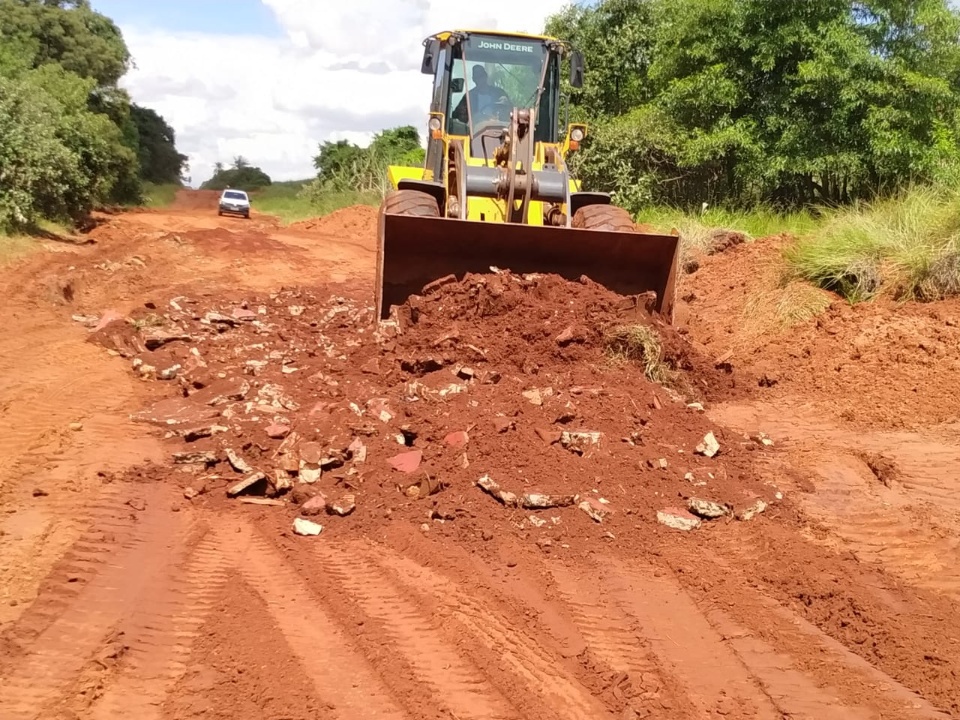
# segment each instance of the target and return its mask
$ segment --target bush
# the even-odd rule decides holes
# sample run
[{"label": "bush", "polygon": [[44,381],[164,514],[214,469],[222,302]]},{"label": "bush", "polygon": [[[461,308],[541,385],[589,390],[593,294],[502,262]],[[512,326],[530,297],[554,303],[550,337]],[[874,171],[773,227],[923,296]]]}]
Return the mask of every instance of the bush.
[{"label": "bush", "polygon": [[868,300],[883,293],[899,299],[933,300],[959,294],[960,284],[960,191],[946,188],[919,187],[908,190],[893,198],[833,211],[819,230],[802,238],[785,252],[785,258],[795,276],[837,293],[853,302]]}]

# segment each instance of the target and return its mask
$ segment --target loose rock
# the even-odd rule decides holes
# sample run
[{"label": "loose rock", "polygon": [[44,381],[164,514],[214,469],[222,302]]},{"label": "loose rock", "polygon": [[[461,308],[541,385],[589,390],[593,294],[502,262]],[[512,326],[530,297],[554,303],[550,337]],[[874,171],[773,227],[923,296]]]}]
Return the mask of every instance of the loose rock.
[{"label": "loose rock", "polygon": [[328,512],[342,517],[346,517],[354,512],[356,508],[356,500],[354,494],[346,494],[336,501],[328,505]]},{"label": "loose rock", "polygon": [[249,473],[253,472],[253,469],[235,450],[228,448],[225,451],[228,461],[235,471],[242,473]]},{"label": "loose rock", "polygon": [[691,531],[697,529],[702,524],[700,519],[685,510],[678,508],[668,508],[657,512],[657,518],[658,522],[670,528],[681,531]]},{"label": "loose rock", "polygon": [[323,526],[303,518],[296,518],[293,523],[293,530],[295,534],[302,536],[319,536],[323,530]]},{"label": "loose rock", "polygon": [[698,498],[690,498],[688,502],[688,509],[695,515],[701,518],[711,520],[720,518],[726,516],[730,512],[727,507],[719,503]]},{"label": "loose rock", "polygon": [[578,508],[598,523],[602,523],[604,519],[613,514],[613,510],[609,506],[607,502],[602,499],[588,497],[579,503]]},{"label": "loose rock", "polygon": [[252,488],[258,483],[266,480],[266,475],[261,472],[253,471],[241,480],[228,488],[226,493],[230,497],[234,497]]},{"label": "loose rock", "polygon": [[520,506],[526,509],[546,509],[572,506],[578,502],[578,496],[562,495],[550,495],[538,493],[528,493],[522,495],[520,499]]},{"label": "loose rock", "polygon": [[515,494],[502,490],[498,483],[493,480],[489,475],[485,475],[477,481],[477,486],[506,506],[516,507],[518,503],[518,499]]},{"label": "loose rock", "polygon": [[709,458],[715,457],[720,452],[720,445],[713,432],[709,432],[703,439],[703,441],[697,446],[696,451],[697,453]]},{"label": "loose rock", "polygon": [[736,514],[736,518],[741,521],[749,521],[753,519],[758,515],[763,513],[768,508],[768,504],[764,501],[759,499],[758,500],[746,508],[740,511]]},{"label": "loose rock", "polygon": [[402,453],[386,460],[393,470],[408,474],[414,472],[419,468],[422,461],[422,451],[417,450],[409,452]]}]

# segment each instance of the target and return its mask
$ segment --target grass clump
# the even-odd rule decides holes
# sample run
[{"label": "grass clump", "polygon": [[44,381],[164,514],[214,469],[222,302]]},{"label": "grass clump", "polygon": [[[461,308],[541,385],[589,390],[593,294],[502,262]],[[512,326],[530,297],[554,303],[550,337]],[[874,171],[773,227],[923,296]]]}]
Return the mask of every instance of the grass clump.
[{"label": "grass clump", "polygon": [[948,188],[917,187],[892,198],[829,212],[823,225],[817,230],[804,236],[785,252],[785,259],[794,277],[804,279],[820,287],[837,293],[852,302],[866,301],[883,294],[904,300],[937,300],[960,293],[960,191]]},{"label": "grass clump", "polygon": [[164,184],[144,183],[143,190],[143,206],[150,208],[161,208],[168,207],[173,204],[177,191],[183,189],[182,186],[175,184]]},{"label": "grass clump", "polygon": [[31,250],[39,246],[34,239],[29,237],[17,235],[11,235],[11,236],[0,234],[0,266],[4,265],[24,255]]},{"label": "grass clump", "polygon": [[365,205],[378,206],[382,197],[378,192],[344,191],[317,191],[310,181],[292,181],[275,183],[251,194],[254,207],[261,212],[276,216],[285,224],[324,216],[340,209],[356,205]]},{"label": "grass clump", "polygon": [[750,211],[736,211],[719,208],[710,208],[700,213],[691,213],[668,207],[650,207],[640,212],[636,219],[638,223],[652,226],[666,233],[675,227],[679,232],[684,253],[710,251],[714,232],[719,229],[740,232],[750,238],[762,238],[781,234],[802,235],[815,229],[819,222],[814,215],[805,211],[782,213],[768,207],[759,207]]},{"label": "grass clump", "polygon": [[645,375],[649,380],[662,385],[672,385],[678,374],[663,360],[663,350],[660,337],[656,330],[645,324],[615,326],[605,333],[605,349],[611,358],[619,362],[635,362],[643,366]]}]

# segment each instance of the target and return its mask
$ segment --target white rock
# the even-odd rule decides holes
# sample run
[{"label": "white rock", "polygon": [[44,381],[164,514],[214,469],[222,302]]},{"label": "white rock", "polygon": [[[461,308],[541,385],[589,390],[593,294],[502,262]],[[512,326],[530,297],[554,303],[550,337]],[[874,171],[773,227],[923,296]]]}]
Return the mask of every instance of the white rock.
[{"label": "white rock", "polygon": [[702,524],[700,519],[684,511],[677,509],[668,509],[657,512],[657,519],[659,523],[676,530],[687,532],[697,529]]},{"label": "white rock", "polygon": [[737,515],[737,519],[743,521],[749,521],[753,519],[758,515],[762,513],[767,509],[768,505],[764,500],[757,500],[756,502],[747,508],[741,511]]},{"label": "white rock", "polygon": [[729,511],[726,507],[718,503],[698,498],[690,498],[688,502],[689,509],[693,514],[705,519],[715,519],[726,516]]},{"label": "white rock", "polygon": [[303,536],[317,536],[321,534],[323,527],[315,522],[297,517],[293,523],[293,529],[295,534]]},{"label": "white rock", "polygon": [[703,441],[697,446],[696,451],[700,454],[710,458],[714,457],[720,452],[720,445],[713,432],[709,432],[703,439]]}]

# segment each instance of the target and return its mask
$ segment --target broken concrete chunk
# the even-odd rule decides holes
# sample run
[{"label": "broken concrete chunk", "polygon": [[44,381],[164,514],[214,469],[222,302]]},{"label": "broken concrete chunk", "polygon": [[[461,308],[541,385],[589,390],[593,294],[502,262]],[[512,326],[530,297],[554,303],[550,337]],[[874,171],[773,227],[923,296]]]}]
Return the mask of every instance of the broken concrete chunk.
[{"label": "broken concrete chunk", "polygon": [[556,444],[561,442],[562,434],[560,431],[554,431],[543,428],[537,428],[535,431],[538,436],[544,442],[550,445]]},{"label": "broken concrete chunk", "polygon": [[194,442],[200,439],[211,437],[216,434],[229,431],[227,427],[216,425],[205,425],[177,431],[178,434],[183,437],[186,442]]},{"label": "broken concrete chunk", "polygon": [[523,391],[522,396],[532,404],[538,406],[543,406],[543,397],[541,391],[538,389]]},{"label": "broken concrete chunk", "polygon": [[313,484],[320,480],[323,472],[319,463],[309,463],[305,460],[301,460],[299,465],[298,472],[300,483]]},{"label": "broken concrete chunk", "polygon": [[469,436],[467,432],[463,431],[449,433],[445,438],[444,441],[447,446],[455,448],[461,448],[467,445],[469,441]]},{"label": "broken concrete chunk", "polygon": [[515,422],[509,418],[502,417],[498,417],[493,420],[495,429],[498,433],[503,434],[516,427]]},{"label": "broken concrete chunk", "polygon": [[720,445],[713,432],[709,432],[703,439],[703,441],[697,446],[696,451],[697,453],[709,458],[715,457],[720,452]]},{"label": "broken concrete chunk", "polygon": [[753,519],[758,515],[763,513],[768,508],[768,504],[764,501],[759,499],[748,507],[740,511],[736,514],[736,518],[741,521],[749,521]]},{"label": "broken concrete chunk", "polygon": [[583,431],[575,432],[565,431],[561,433],[560,443],[563,447],[579,455],[583,455],[587,453],[598,446],[601,442],[603,434],[599,432]]},{"label": "broken concrete chunk", "polygon": [[295,534],[302,536],[319,536],[323,530],[323,526],[303,518],[297,517],[293,523],[293,530]]},{"label": "broken concrete chunk", "polygon": [[228,448],[224,450],[230,465],[238,472],[245,473],[249,473],[253,471],[252,467],[235,451],[232,449]]},{"label": "broken concrete chunk", "polygon": [[242,497],[237,500],[241,503],[263,506],[279,507],[283,507],[287,504],[281,500],[268,498],[248,497]]},{"label": "broken concrete chunk", "polygon": [[602,499],[587,497],[579,503],[578,508],[598,523],[602,523],[604,519],[613,514],[613,510],[610,508],[608,503]]},{"label": "broken concrete chunk", "polygon": [[174,453],[173,458],[175,464],[215,464],[219,461],[216,453],[212,451],[201,451],[199,452],[182,452]]},{"label": "broken concrete chunk", "polygon": [[265,431],[268,437],[272,439],[284,439],[290,434],[291,430],[289,425],[279,423],[275,423],[266,427]]},{"label": "broken concrete chunk", "polygon": [[193,338],[178,328],[154,328],[144,329],[141,333],[145,347],[149,350],[153,351],[171,342],[178,341],[192,342]]},{"label": "broken concrete chunk", "polygon": [[457,282],[457,279],[455,275],[451,274],[433,281],[424,286],[422,290],[423,295],[426,296],[436,293],[445,286],[453,284]]},{"label": "broken concrete chunk", "polygon": [[445,486],[441,481],[426,474],[423,479],[418,483],[407,487],[405,491],[406,496],[414,500],[424,498],[439,493]]},{"label": "broken concrete chunk", "polygon": [[657,519],[659,523],[676,530],[688,532],[699,528],[702,523],[700,519],[685,510],[678,508],[668,508],[657,512]]},{"label": "broken concrete chunk", "polygon": [[158,378],[161,380],[172,380],[177,378],[182,368],[182,366],[178,364],[173,365],[173,366],[166,368],[158,373]]},{"label": "broken concrete chunk", "polygon": [[568,507],[574,505],[578,502],[578,497],[569,495],[551,495],[539,493],[526,493],[521,496],[520,501],[521,506],[526,509],[546,509],[562,507]]},{"label": "broken concrete chunk", "polygon": [[312,465],[319,465],[324,456],[324,451],[320,444],[313,442],[307,442],[299,446],[299,456],[302,462]]},{"label": "broken concrete chunk", "polygon": [[723,517],[729,513],[728,508],[722,504],[698,498],[690,498],[688,501],[688,509],[695,515],[701,518],[711,520]]},{"label": "broken concrete chunk", "polygon": [[292,479],[287,471],[281,468],[279,468],[274,470],[272,484],[276,491],[280,493],[293,489],[293,483]]},{"label": "broken concrete chunk", "polygon": [[477,486],[506,506],[516,507],[518,503],[518,499],[515,494],[502,490],[499,485],[489,475],[485,475],[477,481]]},{"label": "broken concrete chunk", "polygon": [[355,438],[348,448],[348,450],[351,454],[352,460],[357,463],[362,463],[366,461],[367,453],[367,448],[363,442],[359,438]]},{"label": "broken concrete chunk", "polygon": [[319,493],[306,501],[300,508],[300,514],[309,517],[315,516],[326,512],[327,508],[327,498],[323,493]]},{"label": "broken concrete chunk", "polygon": [[408,473],[414,472],[419,468],[422,461],[422,451],[418,450],[408,452],[399,454],[387,460],[392,469],[399,472]]},{"label": "broken concrete chunk", "polygon": [[328,513],[337,515],[342,517],[346,517],[354,512],[356,508],[356,499],[354,494],[346,494],[336,501],[329,504],[327,509]]},{"label": "broken concrete chunk", "polygon": [[760,432],[751,437],[755,442],[766,447],[774,447],[774,442],[769,436],[762,432]]},{"label": "broken concrete chunk", "polygon": [[266,480],[266,476],[263,472],[254,471],[227,489],[227,496],[234,497],[252,488],[259,483]]}]

